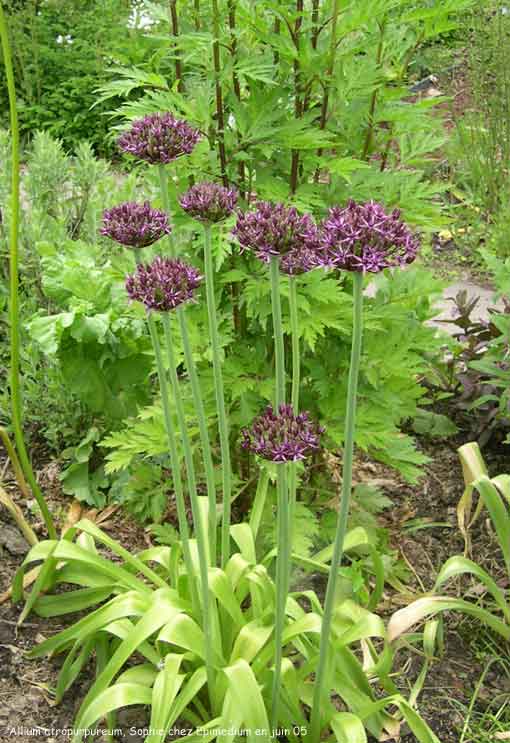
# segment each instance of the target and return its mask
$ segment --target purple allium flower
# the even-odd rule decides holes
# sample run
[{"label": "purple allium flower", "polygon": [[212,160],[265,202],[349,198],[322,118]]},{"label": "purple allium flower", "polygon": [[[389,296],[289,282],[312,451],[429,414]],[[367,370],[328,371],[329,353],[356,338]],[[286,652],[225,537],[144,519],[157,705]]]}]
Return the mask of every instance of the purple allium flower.
[{"label": "purple allium flower", "polygon": [[249,212],[239,212],[237,222],[232,234],[238,239],[242,250],[251,249],[258,258],[269,263],[271,256],[278,256],[280,260],[280,267],[283,272],[290,274],[303,273],[319,265],[318,244],[318,230],[310,214],[300,215],[294,207],[286,207],[283,203],[256,202],[256,210]]},{"label": "purple allium flower", "polygon": [[134,121],[130,129],[120,136],[118,141],[119,147],[124,151],[138,158],[154,164],[168,163],[183,155],[191,154],[200,137],[200,132],[189,125],[185,120],[177,119],[169,112],[150,114],[141,119]]},{"label": "purple allium flower", "polygon": [[179,200],[181,207],[192,217],[202,222],[211,223],[220,222],[231,214],[234,210],[237,203],[238,195],[235,190],[226,188],[213,182],[202,182],[191,187]]},{"label": "purple allium flower", "polygon": [[310,419],[308,413],[303,412],[295,416],[291,405],[281,404],[276,414],[272,406],[268,406],[263,413],[256,418],[252,424],[251,428],[243,430],[241,446],[266,460],[282,463],[300,460],[304,459],[319,448],[321,434],[325,429]]},{"label": "purple allium flower", "polygon": [[325,264],[349,271],[377,273],[389,267],[401,267],[414,261],[420,245],[420,240],[400,218],[400,211],[396,209],[388,215],[381,205],[372,201],[360,205],[351,199],[345,208],[335,207],[331,209],[321,228],[321,246],[323,250]]},{"label": "purple allium flower", "polygon": [[167,215],[163,212],[153,208],[147,201],[142,204],[134,202],[125,202],[103,212],[103,226],[100,230],[101,234],[107,236],[123,245],[135,248],[143,248],[153,244],[165,235],[169,234],[171,230]]},{"label": "purple allium flower", "polygon": [[160,311],[164,312],[172,310],[181,304],[193,298],[193,292],[201,283],[202,277],[194,267],[178,259],[174,259],[158,256],[149,264],[139,264],[134,274],[128,275],[126,279],[126,289],[130,299],[142,302],[148,310]]}]

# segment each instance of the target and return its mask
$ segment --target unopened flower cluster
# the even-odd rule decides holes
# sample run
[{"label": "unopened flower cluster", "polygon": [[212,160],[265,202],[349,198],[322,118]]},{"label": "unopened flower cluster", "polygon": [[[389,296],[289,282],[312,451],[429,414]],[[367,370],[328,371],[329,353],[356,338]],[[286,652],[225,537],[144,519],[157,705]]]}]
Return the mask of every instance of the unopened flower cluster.
[{"label": "unopened flower cluster", "polygon": [[201,137],[200,132],[184,120],[175,118],[172,114],[167,112],[150,114],[141,119],[134,121],[130,129],[120,136],[118,142],[120,149],[140,159],[153,164],[164,164],[169,163],[184,155],[190,154]]},{"label": "unopened flower cluster", "polygon": [[170,311],[193,298],[194,291],[201,283],[202,277],[197,269],[181,260],[158,256],[149,264],[139,264],[135,272],[126,278],[126,290],[130,299],[142,302],[149,311],[158,311],[163,312]]},{"label": "unopened flower cluster", "polygon": [[331,209],[321,228],[321,244],[324,264],[346,271],[365,272],[375,273],[391,267],[401,267],[414,261],[420,245],[419,239],[400,218],[400,211],[396,209],[388,214],[381,205],[372,201],[360,205],[351,199],[345,208],[335,207]]},{"label": "unopened flower cluster", "polygon": [[143,248],[151,245],[172,231],[169,224],[167,215],[163,212],[150,206],[147,201],[142,204],[134,202],[125,202],[103,212],[103,227],[99,230],[101,234],[109,237],[122,245],[134,248]]},{"label": "unopened flower cluster", "polygon": [[212,182],[202,182],[191,187],[180,199],[180,204],[184,211],[194,218],[205,223],[217,223],[227,218],[234,210],[237,204],[238,196],[236,191]]},{"label": "unopened flower cluster", "polygon": [[303,460],[319,448],[321,434],[325,431],[322,427],[310,419],[308,413],[304,412],[295,415],[291,405],[281,404],[276,413],[271,405],[267,407],[263,413],[253,421],[251,428],[242,430],[242,437],[241,446],[264,459],[279,463]]},{"label": "unopened flower cluster", "polygon": [[292,275],[303,273],[319,265],[318,260],[318,234],[316,225],[309,214],[300,215],[294,207],[287,207],[283,204],[264,201],[256,202],[254,211],[239,213],[233,234],[238,240],[242,250],[250,250],[262,261],[269,262],[272,256],[279,257],[280,271]]}]

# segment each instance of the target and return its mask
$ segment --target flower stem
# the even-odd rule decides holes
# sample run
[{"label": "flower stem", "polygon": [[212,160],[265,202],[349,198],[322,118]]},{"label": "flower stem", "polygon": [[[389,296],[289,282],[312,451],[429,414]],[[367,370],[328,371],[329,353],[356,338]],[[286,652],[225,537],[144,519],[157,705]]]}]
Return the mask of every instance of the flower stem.
[{"label": "flower stem", "polygon": [[[300,369],[300,351],[299,328],[297,298],[297,280],[295,276],[289,276],[289,301],[292,348],[292,382],[291,401],[294,414],[297,415],[299,411]],[[291,559],[293,539],[293,528],[295,512],[297,484],[297,467],[296,463],[292,463],[289,467],[289,550],[288,560],[289,580],[290,582],[291,564]]]},{"label": "flower stem", "polygon": [[208,688],[211,701],[213,696],[214,686],[213,659],[213,644],[211,618],[211,606],[208,581],[208,562],[206,544],[206,536],[200,512],[196,482],[196,478],[192,451],[185,418],[184,409],[176,369],[176,361],[170,322],[169,313],[162,313],[163,322],[169,367],[169,374],[184,453],[187,475],[188,487],[194,523],[198,554],[202,603],[202,614]]},{"label": "flower stem", "polygon": [[273,685],[272,690],[271,717],[271,726],[273,731],[277,726],[279,701],[281,682],[281,669],[283,653],[283,634],[285,623],[286,608],[288,589],[289,525],[287,481],[287,464],[278,464],[277,469],[277,536],[276,579],[276,605],[274,639],[275,644]]},{"label": "flower stem", "polygon": [[271,296],[273,323],[273,330],[275,350],[275,368],[276,384],[275,403],[276,409],[285,402],[285,372],[284,341],[282,325],[282,319],[280,287],[279,260],[277,256],[272,256],[270,264]]},{"label": "flower stem", "polygon": [[221,533],[221,564],[224,568],[230,556],[231,493],[232,487],[231,464],[228,424],[225,403],[221,358],[220,340],[218,331],[214,282],[214,272],[212,252],[212,231],[210,225],[204,225],[204,253],[208,322],[212,351],[214,380],[222,463],[223,506]]},{"label": "flower stem", "polygon": [[297,295],[297,281],[295,276],[289,276],[289,299],[291,328],[292,350],[292,392],[291,401],[294,413],[297,415],[299,408],[300,368],[300,352],[299,329],[298,318]]},{"label": "flower stem", "polygon": [[165,427],[167,435],[173,479],[180,536],[182,541],[185,565],[189,580],[193,605],[195,610],[199,608],[198,596],[189,542],[189,533],[180,464],[170,406],[170,400],[167,379],[163,363],[161,347],[155,322],[153,316],[148,314],[148,325],[154,351],[161,395]]},{"label": "flower stem", "polygon": [[[160,164],[158,167],[158,172],[159,176],[161,197],[163,205],[163,208],[169,219],[171,215],[171,207],[169,197],[169,180],[167,171],[164,164]],[[169,256],[175,259],[176,255],[175,243],[173,233],[167,234],[167,240],[169,248]]]},{"label": "flower stem", "polygon": [[198,420],[200,436],[202,447],[209,503],[209,537],[211,560],[211,565],[216,565],[216,537],[217,523],[215,477],[208,428],[196,366],[194,361],[187,327],[184,307],[180,306],[177,310],[186,366],[189,374],[194,404]]},{"label": "flower stem", "polygon": [[342,561],[344,540],[346,532],[352,485],[352,471],[356,414],[357,392],[361,354],[363,326],[363,273],[353,271],[353,331],[347,397],[344,444],[344,455],[341,496],[332,561],[327,586],[320,641],[319,661],[316,674],[311,719],[311,743],[318,743],[320,739],[321,717],[321,705],[323,697],[323,688],[326,675],[332,619],[336,594],[338,572]]},{"label": "flower stem", "polygon": [[20,331],[19,298],[18,245],[20,208],[20,153],[19,130],[13,69],[10,45],[6,21],[2,4],[0,1],[0,38],[2,47],[9,101],[12,151],[11,180],[11,203],[9,249],[9,266],[10,282],[9,305],[10,345],[10,373],[9,377],[11,398],[12,423],[17,450],[23,471],[39,507],[50,538],[57,539],[54,522],[43,494],[38,484],[27,452],[23,434],[22,421],[22,409],[20,375]]}]

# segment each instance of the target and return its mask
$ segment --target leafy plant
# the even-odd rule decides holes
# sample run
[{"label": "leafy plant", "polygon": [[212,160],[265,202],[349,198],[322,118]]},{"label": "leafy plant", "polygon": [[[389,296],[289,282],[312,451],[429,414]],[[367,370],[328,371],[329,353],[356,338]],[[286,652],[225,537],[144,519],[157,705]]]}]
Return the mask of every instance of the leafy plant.
[{"label": "leafy plant", "polygon": [[[22,575],[34,561],[46,560],[23,612],[22,619],[32,610],[43,616],[60,616],[71,611],[89,609],[87,615],[33,650],[32,656],[68,652],[57,683],[56,698],[59,702],[96,650],[98,675],[81,706],[75,726],[75,743],[82,739],[83,730],[108,714],[110,729],[115,723],[110,715],[121,707],[139,703],[150,708],[151,741],[162,741],[177,720],[185,720],[197,736],[224,739],[221,729],[250,730],[266,741],[271,735],[266,709],[272,674],[274,597],[274,584],[265,566],[256,562],[253,530],[246,524],[232,527],[232,538],[239,543],[224,569],[208,569],[214,616],[223,618],[214,642],[216,686],[207,690],[204,657],[205,640],[199,616],[191,607],[189,579],[183,570],[179,545],[150,548],[134,557],[92,523],[82,520],[58,542],[45,542],[32,549],[17,577],[15,599],[20,597]],[[344,742],[354,729],[360,741],[366,741],[365,726],[376,738],[385,730],[394,736],[405,720],[421,743],[437,743],[437,739],[395,687],[389,674],[391,665],[389,650],[376,652],[374,642],[386,634],[381,618],[348,600],[336,606],[333,645],[337,662],[332,673],[332,686],[346,706],[340,713],[331,703],[322,708],[323,723],[330,721],[336,740]],[[307,712],[313,685],[310,678],[318,648],[322,608],[312,591],[289,595],[286,608],[288,620],[284,638],[285,650],[280,727],[291,741],[301,739],[308,730]],[[62,595],[44,595],[40,590],[50,583],[55,585],[72,583],[79,587]],[[355,650],[366,643],[370,649],[370,663],[364,670]],[[96,544],[102,544],[118,556],[115,565],[97,552]],[[136,665],[125,665],[135,651],[144,659]],[[384,695],[375,696],[380,683]],[[397,706],[401,717],[391,711]]]},{"label": "leafy plant", "polygon": [[[474,561],[463,555],[458,555],[448,559],[437,576],[433,593],[417,600],[393,615],[388,626],[388,635],[391,642],[422,620],[446,611],[456,611],[472,616],[508,642],[510,638],[510,606],[506,592],[488,572]],[[457,509],[460,527],[469,547],[469,530],[482,511],[487,510],[498,546],[501,551],[506,573],[510,575],[510,476],[505,473],[490,479],[477,443],[469,443],[459,449],[465,484],[465,490]],[[452,580],[461,576],[470,576],[483,590],[484,600],[471,601],[439,594],[439,590]],[[473,515],[472,509],[475,495],[480,499]]]}]

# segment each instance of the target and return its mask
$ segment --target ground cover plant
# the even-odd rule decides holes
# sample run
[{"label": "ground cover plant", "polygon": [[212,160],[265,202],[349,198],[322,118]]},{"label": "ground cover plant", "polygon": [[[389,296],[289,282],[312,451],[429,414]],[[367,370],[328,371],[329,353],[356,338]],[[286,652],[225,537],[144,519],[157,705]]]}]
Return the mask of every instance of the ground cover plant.
[{"label": "ground cover plant", "polygon": [[[410,534],[455,527],[430,515],[387,526],[403,511],[387,493],[389,472],[417,494],[435,440],[464,443],[467,429],[458,409],[477,411],[479,443],[506,445],[508,326],[505,304],[486,321],[471,322],[474,303],[459,295],[455,321],[462,332],[450,337],[434,319],[443,286],[420,262],[420,252],[447,218],[433,159],[447,137],[433,100],[410,96],[408,78],[416,53],[457,27],[470,3],[457,1],[440,5],[387,1],[297,3],[198,2],[143,5],[144,28],[155,56],[121,69],[98,92],[98,104],[115,106],[108,146],[122,166],[118,173],[82,142],[73,155],[45,132],[36,133],[26,153],[27,167],[21,176],[18,112],[6,14],[0,5],[0,29],[10,108],[10,130],[0,140],[13,179],[0,181],[9,284],[5,304],[10,345],[0,435],[21,491],[45,525],[34,530],[8,488],[0,487],[0,498],[31,546],[15,574],[9,594],[19,611],[19,631],[38,616],[61,624],[30,648],[30,659],[63,656],[51,697],[58,705],[78,693],[71,738],[78,743],[103,722],[113,742],[126,707],[139,709],[139,738],[154,743],[176,734],[229,742],[241,738],[320,741],[408,740],[437,743],[442,732],[426,721],[427,676],[441,659],[451,616],[463,614],[500,639],[502,668],[509,639],[508,578],[476,562],[473,532],[483,524],[508,568],[508,475],[490,477],[476,443],[460,446],[466,488],[457,506],[458,529],[466,554],[448,557],[423,581],[399,544]],[[59,479],[64,492],[77,498],[64,520],[45,493],[29,453],[42,436],[62,458]],[[151,525],[142,549],[113,529],[107,518],[121,506]],[[483,253],[503,299],[508,293],[505,258]],[[478,706],[483,672],[460,731],[464,741]],[[386,476],[364,481],[359,471],[376,463]],[[48,401],[39,399],[45,370]],[[411,589],[414,573],[422,590]]]}]

